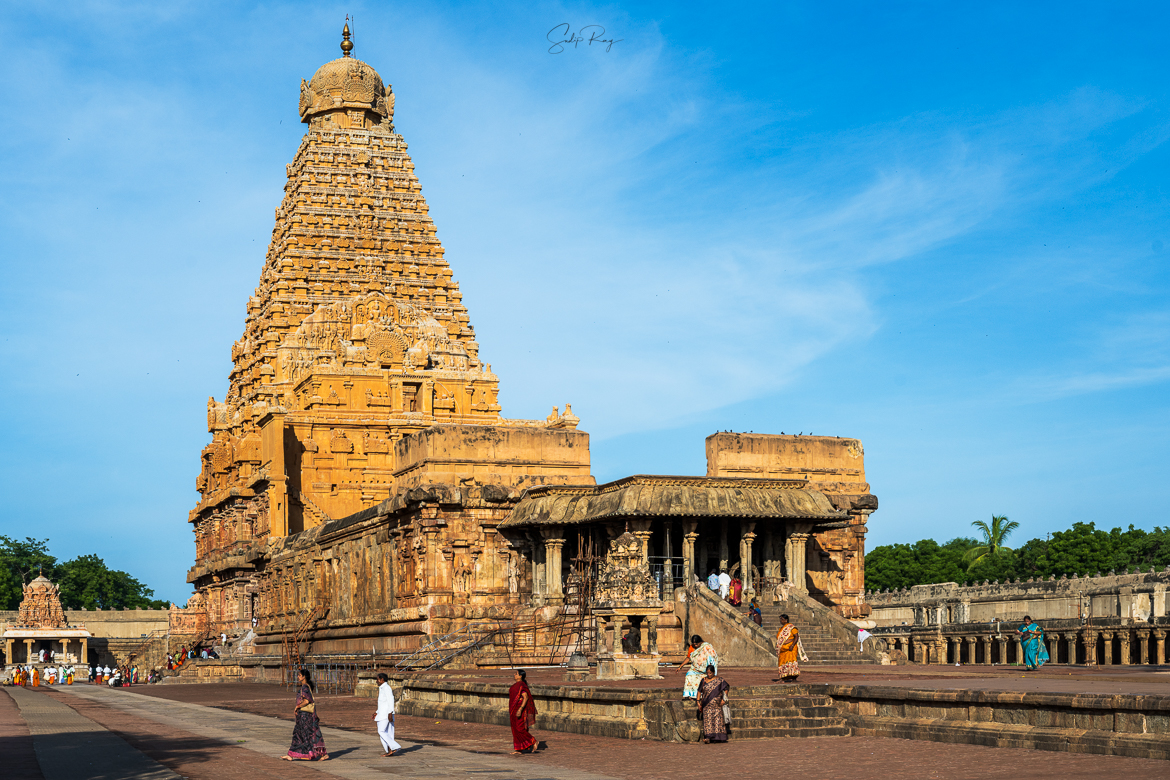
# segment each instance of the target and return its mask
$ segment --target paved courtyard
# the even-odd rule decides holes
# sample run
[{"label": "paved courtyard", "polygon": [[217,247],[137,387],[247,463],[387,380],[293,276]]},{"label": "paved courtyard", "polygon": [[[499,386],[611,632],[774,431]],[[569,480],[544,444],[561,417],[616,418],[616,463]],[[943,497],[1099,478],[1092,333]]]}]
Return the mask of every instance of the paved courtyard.
[{"label": "paved courtyard", "polygon": [[[853,780],[897,776],[900,780],[1026,777],[1059,780],[1170,776],[1170,762],[862,737],[730,742],[724,746],[620,740],[554,732],[537,732],[545,749],[533,756],[513,756],[507,727],[401,716],[397,735],[406,749],[397,757],[382,758],[371,720],[373,701],[341,695],[320,695],[318,710],[332,760],[310,764],[281,761],[291,734],[293,692],[280,686],[248,684],[138,686],[119,690],[83,684],[68,687],[0,690],[0,752],[4,777],[16,780],[149,780],[180,777],[195,780],[262,780],[266,778],[472,778],[522,780],[658,779],[691,776],[712,780],[774,777],[783,774],[810,780]],[[1170,674],[1154,671],[1123,673],[1058,668],[1030,678],[1017,671],[951,667],[870,669],[811,670],[801,677],[806,682],[868,682],[874,684],[1060,691],[1170,693]],[[726,670],[741,685],[768,682],[768,670]],[[559,682],[559,671],[535,669],[529,674],[533,682]],[[493,671],[475,677],[505,676]]]}]

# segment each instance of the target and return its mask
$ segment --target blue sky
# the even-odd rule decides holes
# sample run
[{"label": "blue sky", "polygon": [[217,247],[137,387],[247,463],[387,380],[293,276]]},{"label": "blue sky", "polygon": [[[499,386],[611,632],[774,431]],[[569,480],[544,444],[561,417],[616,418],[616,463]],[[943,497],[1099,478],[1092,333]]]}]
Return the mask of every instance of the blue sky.
[{"label": "blue sky", "polygon": [[[290,159],[304,131],[297,118],[298,83],[335,55],[344,14],[354,14],[355,54],[375,67],[396,92],[396,126],[409,143],[419,177],[509,417],[541,417],[568,400],[592,436],[593,471],[600,481],[635,473],[703,473],[703,437],[721,429],[855,436],[865,442],[868,476],[882,506],[870,524],[869,545],[957,536],[994,512],[1020,522],[1016,542],[1085,521],[1150,528],[1165,521],[1170,421],[1170,113],[1164,4],[757,4],[729,12],[694,3],[601,4],[171,3],[8,3],[0,11],[0,63],[8,76],[0,154],[0,393],[0,534],[47,538],[59,558],[94,552],[182,604],[194,548],[186,514],[193,505],[208,395],[222,399],[247,297],[256,285]],[[546,33],[559,23],[603,25],[620,42],[550,54]]]}]

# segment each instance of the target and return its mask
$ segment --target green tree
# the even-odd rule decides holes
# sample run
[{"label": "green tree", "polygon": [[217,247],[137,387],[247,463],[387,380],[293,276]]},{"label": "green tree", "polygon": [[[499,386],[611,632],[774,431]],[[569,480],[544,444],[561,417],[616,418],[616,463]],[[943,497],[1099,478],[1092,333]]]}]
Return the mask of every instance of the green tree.
[{"label": "green tree", "polygon": [[21,541],[0,535],[0,610],[17,610],[23,595],[23,585],[37,576],[39,571],[43,569],[46,576],[52,578],[55,572],[56,559],[48,553],[48,541],[29,538]]},{"label": "green tree", "polygon": [[865,558],[867,587],[880,590],[901,588],[915,585],[962,580],[965,570],[962,561],[966,551],[977,544],[975,539],[960,537],[940,545],[932,539],[921,540],[911,545],[905,544],[886,545],[874,548]]},{"label": "green tree", "polygon": [[57,568],[57,584],[60,589],[63,606],[68,609],[107,609],[167,607],[167,602],[153,599],[153,591],[126,572],[109,569],[101,558],[93,554],[81,556],[62,564]]},{"label": "green tree", "polygon": [[980,530],[983,535],[983,543],[967,551],[963,559],[969,570],[977,563],[986,558],[996,558],[1001,551],[1011,551],[1002,544],[1006,538],[1019,526],[1018,522],[1010,522],[1006,516],[993,516],[991,526],[982,520],[973,521],[972,526]]}]

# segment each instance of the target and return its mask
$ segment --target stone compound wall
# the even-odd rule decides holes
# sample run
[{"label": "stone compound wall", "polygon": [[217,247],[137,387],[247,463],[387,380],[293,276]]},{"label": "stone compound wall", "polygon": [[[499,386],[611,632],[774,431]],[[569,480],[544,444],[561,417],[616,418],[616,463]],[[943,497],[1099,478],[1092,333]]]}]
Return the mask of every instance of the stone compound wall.
[{"label": "stone compound wall", "polygon": [[1166,592],[1170,582],[1170,567],[1161,572],[1150,571],[1146,573],[1046,579],[960,586],[956,582],[915,586],[891,592],[866,591],[866,600],[872,610],[871,617],[879,627],[905,625],[919,626],[990,622],[994,620],[1017,621],[1028,615],[1039,621],[1064,620],[1120,619],[1142,621],[1166,616]]},{"label": "stone compound wall", "polygon": [[1014,629],[1026,614],[1042,626],[1051,663],[1099,665],[1162,664],[1166,661],[1166,639],[1170,625],[1165,594],[1170,581],[1170,568],[1160,572],[1008,582],[1000,584],[964,585],[945,583],[917,586],[892,592],[867,592],[876,626],[872,633],[886,640],[889,647],[920,663],[1020,664],[1024,656]]},{"label": "stone compound wall", "polygon": [[[105,638],[130,639],[144,637],[157,630],[168,628],[168,611],[164,609],[86,610],[65,610],[66,620],[71,625],[82,625],[96,638]],[[0,611],[0,624],[12,624],[17,620],[18,611]]]}]

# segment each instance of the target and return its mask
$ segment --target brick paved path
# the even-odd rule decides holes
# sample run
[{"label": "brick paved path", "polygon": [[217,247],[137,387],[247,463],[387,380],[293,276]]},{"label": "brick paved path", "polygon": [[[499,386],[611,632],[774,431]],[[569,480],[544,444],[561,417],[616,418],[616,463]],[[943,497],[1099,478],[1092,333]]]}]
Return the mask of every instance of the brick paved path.
[{"label": "brick paved path", "polygon": [[[332,759],[324,762],[298,762],[294,764],[279,760],[288,749],[292,729],[290,722],[272,717],[209,708],[201,705],[140,695],[129,691],[82,685],[57,689],[54,694],[58,700],[73,697],[117,711],[106,723],[110,728],[121,729],[124,716],[229,745],[239,745],[238,752],[252,755],[236,756],[245,766],[262,757],[279,766],[281,778],[291,776],[287,769],[296,769],[355,780],[384,780],[387,774],[408,778],[471,778],[519,780],[533,776],[524,762],[530,757],[496,757],[399,740],[405,750],[395,757],[382,758],[380,745],[370,722],[367,734],[326,726],[322,730]],[[570,767],[556,768],[545,766],[539,769],[539,777],[548,780],[614,780],[603,775]],[[286,694],[283,701],[286,710],[291,710],[291,701]],[[180,772],[188,777],[195,777],[185,766]],[[365,716],[368,720],[372,712],[366,700]],[[248,772],[246,778],[256,778],[256,773]],[[226,780],[221,774],[215,774],[216,780]]]},{"label": "brick paved path", "polygon": [[3,689],[0,689],[0,756],[3,762],[5,780],[43,780],[36,756],[32,737],[12,696]]}]

